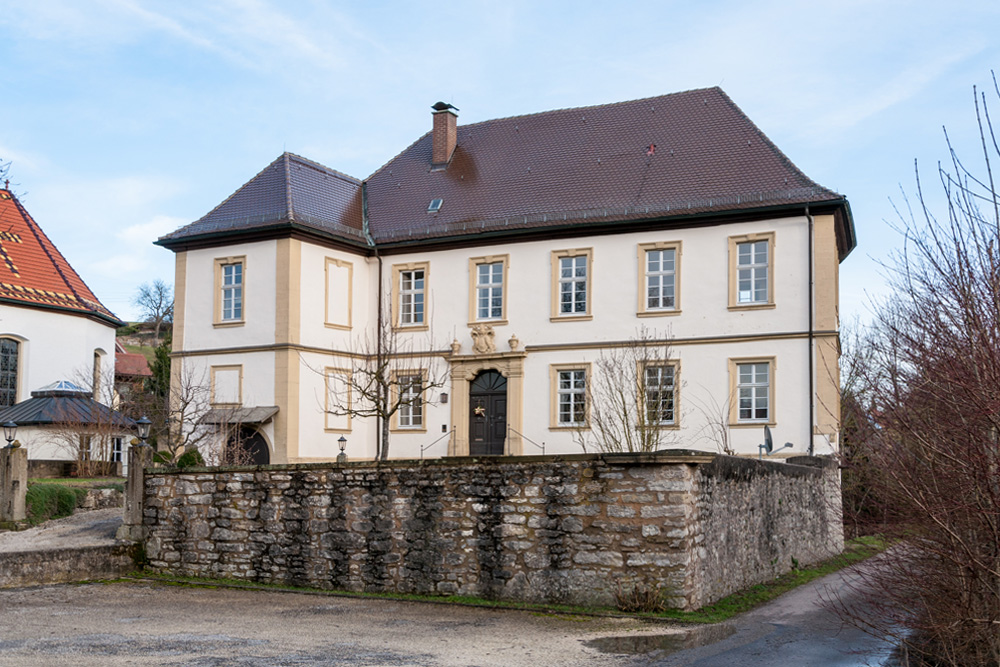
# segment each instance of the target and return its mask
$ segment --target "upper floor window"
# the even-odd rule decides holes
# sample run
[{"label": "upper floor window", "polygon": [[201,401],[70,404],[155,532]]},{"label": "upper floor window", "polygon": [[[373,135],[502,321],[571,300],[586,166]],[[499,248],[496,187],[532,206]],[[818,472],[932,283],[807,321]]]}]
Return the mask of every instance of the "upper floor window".
[{"label": "upper floor window", "polygon": [[681,242],[676,242],[639,244],[639,293],[638,316],[670,315],[680,313],[679,294],[680,260]]},{"label": "upper floor window", "polygon": [[503,319],[503,262],[498,262],[480,264],[476,266],[476,320],[482,320]]},{"label": "upper floor window", "polygon": [[222,320],[240,320],[242,316],[242,306],[243,268],[242,263],[236,263],[222,266]]},{"label": "upper floor window", "polygon": [[414,270],[410,271],[401,271],[400,276],[400,325],[420,324],[424,323],[425,287],[425,275],[423,270]]},{"label": "upper floor window", "polygon": [[238,325],[244,323],[245,309],[245,291],[246,261],[245,257],[230,257],[215,259],[215,325]]},{"label": "upper floor window", "polygon": [[16,340],[8,338],[0,338],[0,407],[10,407],[16,404],[17,400],[20,343]]},{"label": "upper floor window", "polygon": [[644,368],[644,397],[647,423],[657,425],[675,425],[676,367],[672,364],[664,365],[649,365]]},{"label": "upper floor window", "polygon": [[730,237],[730,308],[773,306],[773,257],[774,233]]},{"label": "upper floor window", "polygon": [[429,267],[426,262],[394,266],[393,297],[394,323],[400,327],[427,328],[427,284]]},{"label": "upper floor window", "polygon": [[553,276],[553,320],[570,319],[589,319],[591,315],[590,301],[591,295],[592,249],[557,251],[552,253]]}]

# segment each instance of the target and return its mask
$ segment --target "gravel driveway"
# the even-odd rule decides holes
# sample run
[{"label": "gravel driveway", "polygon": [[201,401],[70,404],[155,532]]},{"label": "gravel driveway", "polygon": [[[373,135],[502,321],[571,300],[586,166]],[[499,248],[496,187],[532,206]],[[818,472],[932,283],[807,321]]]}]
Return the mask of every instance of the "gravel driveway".
[{"label": "gravel driveway", "polygon": [[0,591],[0,665],[186,665],[200,667],[287,665],[488,666],[536,665],[540,666],[633,665],[638,657],[606,651],[648,650],[649,635],[684,637],[682,629],[630,620],[557,616],[526,612],[502,611],[444,605],[273,592],[179,587],[142,583],[68,585]]}]

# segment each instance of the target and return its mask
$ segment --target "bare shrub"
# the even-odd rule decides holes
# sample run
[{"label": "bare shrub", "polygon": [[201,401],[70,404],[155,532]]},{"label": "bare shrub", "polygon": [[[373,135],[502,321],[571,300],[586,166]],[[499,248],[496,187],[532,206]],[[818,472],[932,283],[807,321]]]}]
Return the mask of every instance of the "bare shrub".
[{"label": "bare shrub", "polygon": [[905,244],[889,267],[894,294],[879,310],[868,343],[867,357],[856,401],[872,425],[856,434],[874,473],[866,481],[877,495],[883,517],[899,544],[862,571],[859,604],[838,604],[843,617],[874,634],[897,640],[920,665],[1000,665],[1000,363],[1000,200],[993,179],[993,165],[1000,153],[989,118],[986,95],[975,95],[983,161],[978,174],[966,167],[948,141],[951,162],[938,168],[946,214],[937,218],[917,176],[918,214],[906,209],[899,225]]}]

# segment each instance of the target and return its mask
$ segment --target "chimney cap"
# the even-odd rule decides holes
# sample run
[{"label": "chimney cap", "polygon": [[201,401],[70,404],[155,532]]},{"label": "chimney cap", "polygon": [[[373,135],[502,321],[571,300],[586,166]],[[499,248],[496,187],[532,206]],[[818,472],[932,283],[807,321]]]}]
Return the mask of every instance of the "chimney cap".
[{"label": "chimney cap", "polygon": [[444,103],[443,101],[439,101],[430,107],[437,112],[439,112],[454,109],[456,112],[460,109],[450,104]]}]

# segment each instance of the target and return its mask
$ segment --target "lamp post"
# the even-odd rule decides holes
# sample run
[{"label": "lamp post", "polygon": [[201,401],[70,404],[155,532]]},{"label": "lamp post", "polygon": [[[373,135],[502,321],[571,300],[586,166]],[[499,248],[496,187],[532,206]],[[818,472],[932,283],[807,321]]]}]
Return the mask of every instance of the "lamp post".
[{"label": "lamp post", "polygon": [[7,448],[14,448],[13,441],[15,438],[17,428],[17,424],[12,421],[7,421],[3,426],[4,437],[7,443]]},{"label": "lamp post", "polygon": [[140,441],[139,446],[148,447],[147,440],[149,436],[151,427],[151,421],[146,417],[144,416],[136,421],[137,434]]},{"label": "lamp post", "polygon": [[339,463],[347,463],[348,458],[345,452],[347,441],[345,436],[341,435],[338,441],[340,452],[337,457],[336,461]]}]

